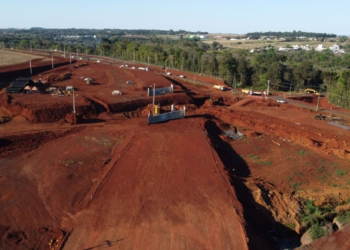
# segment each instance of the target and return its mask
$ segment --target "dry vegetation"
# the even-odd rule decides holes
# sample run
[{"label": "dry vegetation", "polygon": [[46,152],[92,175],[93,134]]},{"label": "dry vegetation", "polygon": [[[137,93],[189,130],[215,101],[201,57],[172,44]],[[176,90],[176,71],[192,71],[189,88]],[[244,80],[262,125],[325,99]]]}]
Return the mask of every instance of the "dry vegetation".
[{"label": "dry vegetation", "polygon": [[32,55],[19,52],[12,51],[0,50],[0,66],[5,66],[15,64],[22,63],[31,59],[32,59],[43,58],[41,57],[36,55]]}]

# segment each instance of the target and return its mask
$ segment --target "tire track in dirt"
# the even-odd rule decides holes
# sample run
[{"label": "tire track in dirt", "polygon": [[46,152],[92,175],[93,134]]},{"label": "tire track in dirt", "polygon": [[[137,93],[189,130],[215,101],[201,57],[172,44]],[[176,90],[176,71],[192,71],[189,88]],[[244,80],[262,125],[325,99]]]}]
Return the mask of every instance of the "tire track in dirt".
[{"label": "tire track in dirt", "polygon": [[106,70],[106,74],[109,79],[108,84],[108,85],[112,85],[115,81],[115,80],[111,73],[112,70],[108,70],[107,72]]},{"label": "tire track in dirt", "polygon": [[113,169],[117,164],[120,158],[124,151],[126,151],[128,146],[132,140],[135,134],[131,134],[133,135],[128,136],[121,147],[117,149],[113,157],[110,162],[106,167],[104,172],[101,176],[100,181],[93,184],[81,202],[80,206],[80,209],[83,209],[89,206],[92,201],[93,198],[95,198],[99,195],[100,191],[111,174]]}]

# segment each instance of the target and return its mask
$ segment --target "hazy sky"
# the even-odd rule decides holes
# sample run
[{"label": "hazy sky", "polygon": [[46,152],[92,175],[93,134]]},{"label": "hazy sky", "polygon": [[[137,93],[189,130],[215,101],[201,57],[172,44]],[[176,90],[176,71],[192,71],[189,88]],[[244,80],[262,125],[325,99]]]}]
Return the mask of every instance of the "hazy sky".
[{"label": "hazy sky", "polygon": [[350,35],[349,16],[350,0],[296,0],[292,1],[282,0],[181,0],[174,1],[160,0],[62,0],[55,1],[41,0],[0,0],[0,28],[29,28],[33,27],[54,28],[89,28],[102,29],[106,28],[125,29],[146,29],[177,30],[181,29],[191,31],[206,31],[212,33],[237,33],[241,34],[258,31],[299,31],[334,33],[338,35]]}]

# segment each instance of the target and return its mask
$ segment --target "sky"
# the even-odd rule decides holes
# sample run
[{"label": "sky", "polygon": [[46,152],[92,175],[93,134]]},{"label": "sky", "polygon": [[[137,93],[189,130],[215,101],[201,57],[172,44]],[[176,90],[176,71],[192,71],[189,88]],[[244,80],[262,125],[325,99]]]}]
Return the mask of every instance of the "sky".
[{"label": "sky", "polygon": [[205,31],[211,33],[245,34],[251,32],[282,31],[300,31],[326,33],[330,33],[338,35],[350,35],[349,17],[350,0],[335,0],[331,1],[319,0],[234,0],[179,0],[175,1],[157,0],[63,0],[56,1],[38,0],[0,0],[0,28],[29,28],[34,27],[55,28],[120,29],[149,29],[170,30]]}]

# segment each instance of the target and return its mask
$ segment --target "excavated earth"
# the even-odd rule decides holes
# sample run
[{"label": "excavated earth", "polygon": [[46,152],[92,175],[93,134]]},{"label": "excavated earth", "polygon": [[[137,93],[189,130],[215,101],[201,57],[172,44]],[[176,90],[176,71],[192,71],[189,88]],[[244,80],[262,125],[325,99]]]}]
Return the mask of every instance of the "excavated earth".
[{"label": "excavated earth", "polygon": [[[289,249],[301,246],[300,237],[305,230],[298,218],[303,209],[303,199],[313,199],[316,205],[337,204],[350,198],[350,177],[347,173],[350,166],[350,131],[329,122],[350,127],[349,113],[337,107],[337,114],[332,114],[326,99],[321,97],[322,112],[315,112],[313,107],[307,108],[290,104],[279,104],[274,100],[248,97],[214,89],[212,84],[224,84],[218,80],[199,76],[195,77],[187,73],[173,71],[169,77],[159,68],[151,66],[149,72],[130,68],[142,66],[130,63],[127,69],[115,64],[79,61],[35,74],[32,77],[42,94],[8,94],[0,92],[0,186],[0,249],[7,249],[76,249],[196,249]],[[186,118],[157,124],[147,125],[147,117],[152,107],[153,97],[147,95],[147,88],[174,86],[174,93],[155,97],[155,103],[161,105],[161,113],[170,110],[170,105],[174,103],[176,110],[186,106]],[[345,244],[350,228],[346,227],[301,248],[314,246],[318,249],[349,249]],[[69,117],[73,110],[73,95],[51,95],[44,90],[50,87],[64,88],[73,85],[75,89],[75,108],[80,123],[71,125]],[[235,132],[242,132],[242,137],[234,139],[226,135]],[[340,242],[335,248],[328,248],[333,241]],[[113,90],[119,90],[122,95],[112,95]],[[323,115],[325,119],[315,120],[317,114]],[[85,78],[92,78],[92,83],[87,85]],[[180,73],[186,75],[185,79],[179,78]],[[339,171],[347,172],[340,176]]]}]

